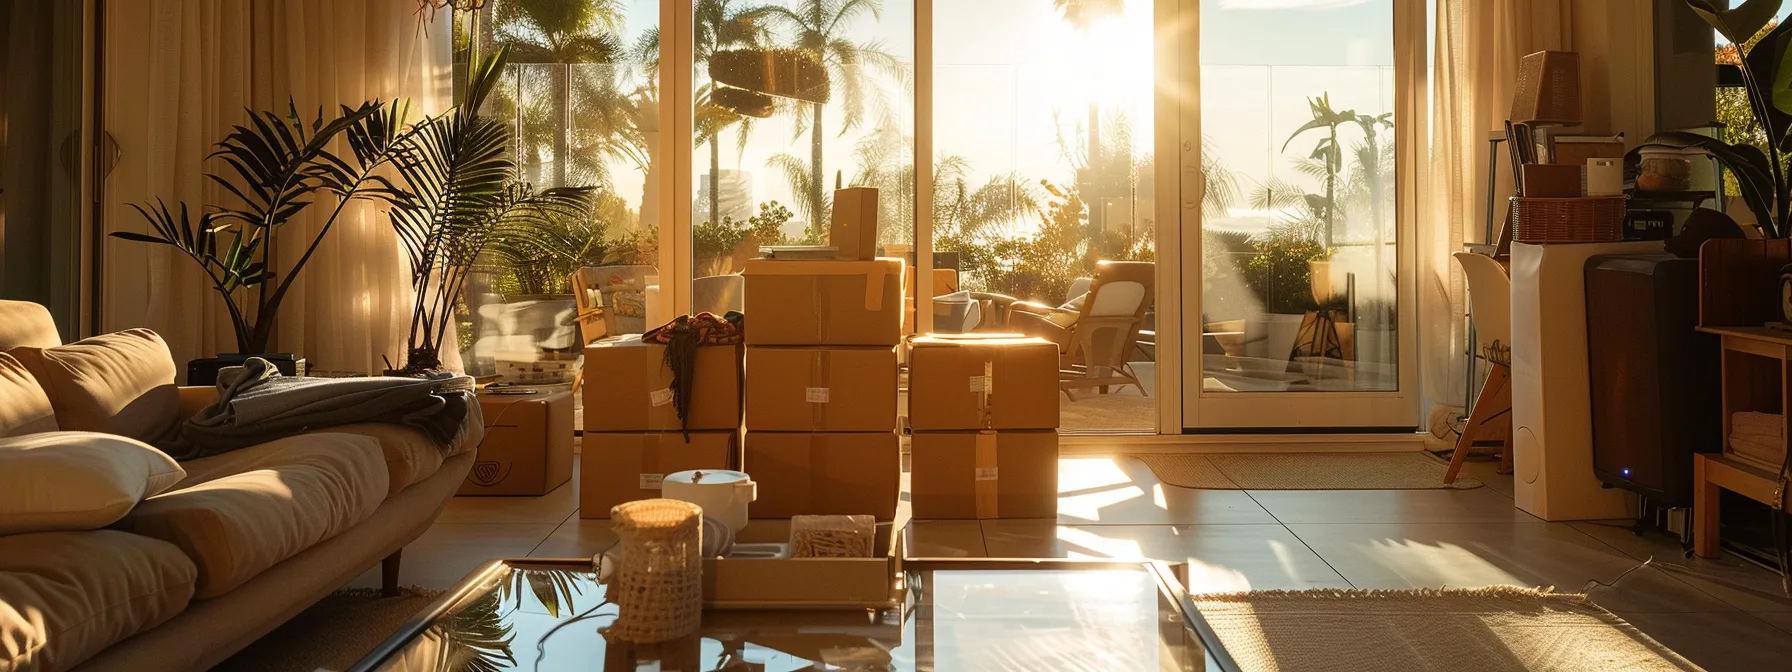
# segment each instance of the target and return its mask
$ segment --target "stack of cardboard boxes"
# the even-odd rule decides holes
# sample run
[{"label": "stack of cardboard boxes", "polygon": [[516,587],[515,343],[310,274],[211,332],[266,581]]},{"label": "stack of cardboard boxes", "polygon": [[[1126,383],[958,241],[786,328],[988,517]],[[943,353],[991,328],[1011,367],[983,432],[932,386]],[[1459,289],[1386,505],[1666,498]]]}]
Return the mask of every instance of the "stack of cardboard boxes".
[{"label": "stack of cardboard boxes", "polygon": [[1057,510],[1058,348],[1050,341],[1013,335],[925,335],[912,339],[909,354],[909,422],[912,429],[911,507],[915,519],[1056,518]]},{"label": "stack of cardboard boxes", "polygon": [[580,512],[582,518],[608,518],[612,507],[623,502],[660,497],[660,482],[666,474],[695,469],[728,469],[737,468],[741,418],[741,348],[737,346],[701,346],[696,349],[691,397],[685,422],[680,422],[674,401],[672,372],[665,364],[665,346],[643,342],[638,334],[597,341],[585,349],[587,372],[584,383],[585,432],[582,442]]},{"label": "stack of cardboard boxes", "polygon": [[900,489],[900,454],[897,424],[898,365],[896,347],[901,341],[903,313],[903,261],[874,258],[876,190],[854,188],[836,191],[833,243],[844,259],[803,261],[757,259],[745,263],[746,364],[744,468],[758,484],[758,498],[750,509],[753,518],[786,518],[798,515],[872,515],[881,521],[894,518]]}]

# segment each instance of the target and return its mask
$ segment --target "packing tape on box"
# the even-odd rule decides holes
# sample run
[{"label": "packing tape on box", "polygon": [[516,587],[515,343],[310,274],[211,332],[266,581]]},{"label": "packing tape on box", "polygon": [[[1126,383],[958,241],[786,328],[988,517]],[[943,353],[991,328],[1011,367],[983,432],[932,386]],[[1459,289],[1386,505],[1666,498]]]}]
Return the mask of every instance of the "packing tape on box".
[{"label": "packing tape on box", "polygon": [[998,499],[998,489],[999,475],[997,459],[997,434],[992,430],[982,430],[975,436],[974,481],[975,507],[978,518],[999,518]]},{"label": "packing tape on box", "polygon": [[985,357],[981,376],[972,382],[972,386],[978,393],[978,422],[988,429],[993,428],[992,398],[994,394],[993,357]]},{"label": "packing tape on box", "polygon": [[813,430],[828,430],[827,418],[827,410],[830,404],[831,390],[831,351],[817,349],[811,354],[809,386],[805,391],[805,400],[811,408]]},{"label": "packing tape on box", "polygon": [[809,433],[807,462],[809,470],[809,484],[806,492],[807,504],[804,511],[813,511],[817,509],[816,499],[817,493],[824,492],[828,485],[828,451],[826,446],[821,445],[823,438],[821,434]]}]

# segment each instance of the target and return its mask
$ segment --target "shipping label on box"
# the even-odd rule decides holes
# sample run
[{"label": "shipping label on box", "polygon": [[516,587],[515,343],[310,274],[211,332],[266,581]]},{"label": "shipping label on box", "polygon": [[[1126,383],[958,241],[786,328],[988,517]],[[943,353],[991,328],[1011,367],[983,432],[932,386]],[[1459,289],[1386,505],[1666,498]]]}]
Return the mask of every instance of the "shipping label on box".
[{"label": "shipping label on box", "polygon": [[909,423],[915,430],[1034,429],[1056,429],[1059,423],[1059,346],[1043,339],[1008,335],[928,335],[912,339],[909,354]]},{"label": "shipping label on box", "polygon": [[943,432],[917,432],[911,436],[912,458],[910,484],[912,513],[915,519],[1057,518],[1058,437],[1055,431],[1023,431]]},{"label": "shipping label on box", "polygon": [[740,384],[741,348],[737,346],[697,346],[692,371],[691,397],[685,422],[681,422],[676,411],[673,372],[666,365],[666,346],[642,342],[637,334],[598,341],[586,347],[583,395],[586,432],[629,432],[684,429],[697,430],[733,430],[740,426],[741,400]]},{"label": "shipping label on box", "polygon": [[745,277],[744,313],[751,317],[746,332],[746,345],[818,345],[895,346],[901,341],[903,263],[899,259],[879,259],[872,261],[801,261],[756,259],[747,261],[743,273]]},{"label": "shipping label on box", "polygon": [[579,496],[581,517],[607,519],[613,506],[626,502],[660,497],[660,484],[667,474],[696,469],[733,469],[737,463],[738,431],[690,431],[688,443],[684,432],[661,432],[607,433],[586,433],[583,438],[583,450],[580,462],[581,483]]},{"label": "shipping label on box", "polygon": [[535,394],[519,395],[478,394],[479,411],[483,417],[484,435],[478,447],[474,465],[456,495],[539,496],[549,492],[570,480],[573,466],[573,412],[572,395],[563,389]]},{"label": "shipping label on box", "polygon": [[755,431],[849,431],[888,432],[896,428],[898,381],[898,365],[894,348],[753,347],[747,349],[746,403],[746,428]]},{"label": "shipping label on box", "polygon": [[752,518],[787,518],[798,515],[873,515],[879,520],[890,520],[895,516],[900,487],[900,454],[897,435],[891,432],[863,433],[827,432],[778,432],[748,431],[745,440],[744,470],[758,483],[758,498],[750,508]]}]

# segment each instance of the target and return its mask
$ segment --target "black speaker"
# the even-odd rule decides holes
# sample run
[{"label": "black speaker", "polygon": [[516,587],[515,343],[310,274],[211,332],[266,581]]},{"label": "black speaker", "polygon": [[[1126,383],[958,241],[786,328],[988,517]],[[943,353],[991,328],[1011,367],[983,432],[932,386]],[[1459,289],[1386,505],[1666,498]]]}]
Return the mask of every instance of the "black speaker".
[{"label": "black speaker", "polygon": [[1666,255],[1594,255],[1585,267],[1594,474],[1607,485],[1636,492],[1667,506],[1688,506],[1692,503],[1693,453],[1721,451],[1721,389],[1718,338],[1697,331],[1699,294],[1698,261]]}]

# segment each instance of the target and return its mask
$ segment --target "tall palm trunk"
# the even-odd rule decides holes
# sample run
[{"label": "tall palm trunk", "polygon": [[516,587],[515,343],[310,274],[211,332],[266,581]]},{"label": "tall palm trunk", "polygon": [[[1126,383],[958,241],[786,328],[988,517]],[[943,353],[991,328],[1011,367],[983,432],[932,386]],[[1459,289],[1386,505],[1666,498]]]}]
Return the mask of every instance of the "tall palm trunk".
[{"label": "tall palm trunk", "polygon": [[710,177],[708,207],[709,222],[720,223],[721,217],[719,210],[719,132],[713,135],[709,141]]},{"label": "tall palm trunk", "polygon": [[554,139],[555,187],[573,186],[568,183],[568,170],[570,162],[570,94],[571,64],[562,63],[560,76],[556,79],[553,103],[553,113],[557,128]]},{"label": "tall palm trunk", "polygon": [[812,230],[824,232],[828,230],[824,221],[829,216],[824,207],[823,134],[822,135],[823,104],[812,104],[812,121],[811,174],[809,200],[814,220],[811,224]]},{"label": "tall palm trunk", "polygon": [[1330,128],[1330,150],[1327,157],[1326,192],[1326,219],[1325,246],[1329,251],[1333,246],[1336,223],[1335,214],[1338,208],[1335,187],[1338,174],[1342,167],[1342,151],[1338,143],[1337,124],[1333,123]]}]

